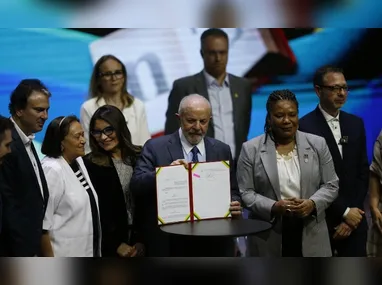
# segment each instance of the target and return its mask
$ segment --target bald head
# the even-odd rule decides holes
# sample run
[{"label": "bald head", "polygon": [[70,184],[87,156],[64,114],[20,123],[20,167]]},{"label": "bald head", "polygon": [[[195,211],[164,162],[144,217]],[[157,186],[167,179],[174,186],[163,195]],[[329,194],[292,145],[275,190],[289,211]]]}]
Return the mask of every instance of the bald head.
[{"label": "bald head", "polygon": [[203,109],[207,111],[211,114],[211,106],[209,101],[204,97],[198,94],[190,94],[192,95],[185,96],[181,101],[179,105],[178,114],[180,115],[186,111],[186,110],[193,109]]},{"label": "bald head", "polygon": [[181,128],[184,135],[188,142],[192,145],[196,145],[202,140],[208,129],[208,125],[211,117],[211,106],[208,100],[204,97],[200,95],[196,94],[192,94],[185,97],[180,102],[177,116],[179,117],[180,121]]}]

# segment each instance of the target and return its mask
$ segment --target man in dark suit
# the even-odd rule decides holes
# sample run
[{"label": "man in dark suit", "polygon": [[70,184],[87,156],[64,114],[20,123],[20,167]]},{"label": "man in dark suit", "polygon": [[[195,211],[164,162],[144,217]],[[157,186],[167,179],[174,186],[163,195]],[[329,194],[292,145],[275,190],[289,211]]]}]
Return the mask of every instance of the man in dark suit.
[{"label": "man in dark suit", "polygon": [[0,166],[1,164],[4,156],[11,152],[11,147],[10,147],[12,140],[12,131],[14,127],[12,121],[8,118],[1,116],[0,117]]},{"label": "man in dark suit", "polygon": [[[131,182],[131,187],[136,203],[136,224],[141,230],[147,250],[148,256],[234,256],[234,242],[232,238],[194,238],[190,239],[185,237],[169,237],[160,230],[157,224],[156,183],[155,167],[184,164],[197,160],[199,162],[229,160],[232,165],[232,156],[229,146],[215,139],[206,136],[211,115],[211,108],[209,102],[203,96],[194,94],[185,97],[180,103],[177,115],[179,118],[181,127],[172,134],[152,139],[146,142],[143,148],[141,156],[137,162]],[[231,168],[230,176],[231,180],[231,206],[230,210],[233,217],[241,218],[241,205],[234,168]]]},{"label": "man in dark suit", "polygon": [[[11,152],[10,143],[11,145],[12,139],[12,134],[13,124],[11,120],[2,116],[0,116],[0,166],[2,163],[3,157],[9,153]],[[2,224],[2,205],[1,194],[0,196],[0,232],[1,234]]]},{"label": "man in dark suit", "polygon": [[49,194],[44,174],[36,151],[33,144],[34,133],[41,131],[48,117],[49,101],[50,94],[45,86],[38,79],[26,79],[21,81],[11,94],[9,108],[14,126],[12,133],[11,153],[4,158],[0,173],[0,191],[3,203],[3,228],[0,238],[0,254],[4,256],[19,257],[28,257],[39,256],[41,252],[42,226]]},{"label": "man in dark suit", "polygon": [[166,113],[165,134],[171,134],[179,128],[179,123],[176,117],[180,101],[186,96],[190,94],[199,94],[203,96],[211,103],[212,111],[212,118],[208,129],[207,136],[217,139],[229,145],[235,160],[239,157],[240,152],[243,142],[247,141],[251,118],[252,104],[252,87],[250,82],[246,79],[235,76],[226,72],[226,68],[228,60],[229,39],[226,33],[219,29],[207,29],[201,36],[201,48],[200,52],[204,63],[204,69],[200,72],[194,75],[175,80],[168,99],[168,108]]},{"label": "man in dark suit", "polygon": [[367,155],[365,127],[362,119],[356,116],[340,110],[347,100],[348,88],[342,69],[331,66],[325,66],[318,69],[314,77],[314,87],[319,100],[319,104],[316,109],[303,117],[299,122],[301,131],[309,132],[324,137],[329,147],[334,163],[336,172],[339,178],[339,196],[327,210],[327,220],[333,253],[342,257],[347,256],[366,257],[367,225],[367,221],[364,215],[364,202],[368,189],[368,183],[369,171]]}]

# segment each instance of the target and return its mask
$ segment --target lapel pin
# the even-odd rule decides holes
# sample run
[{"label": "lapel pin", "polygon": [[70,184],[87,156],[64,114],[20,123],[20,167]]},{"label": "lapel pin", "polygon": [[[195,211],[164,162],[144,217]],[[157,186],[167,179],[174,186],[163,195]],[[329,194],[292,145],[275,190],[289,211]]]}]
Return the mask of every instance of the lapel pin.
[{"label": "lapel pin", "polygon": [[236,92],[234,95],[235,98],[238,98],[239,96]]}]

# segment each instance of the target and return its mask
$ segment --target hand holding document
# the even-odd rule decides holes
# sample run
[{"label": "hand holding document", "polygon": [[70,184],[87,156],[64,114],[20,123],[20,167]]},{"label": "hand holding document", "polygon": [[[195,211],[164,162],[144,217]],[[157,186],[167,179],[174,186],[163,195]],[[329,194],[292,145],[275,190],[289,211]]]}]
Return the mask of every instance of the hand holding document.
[{"label": "hand holding document", "polygon": [[198,220],[230,217],[229,209],[231,200],[230,177],[230,169],[228,161],[219,161],[217,162],[208,162],[189,164],[188,169],[183,165],[179,165],[164,167],[160,167],[156,168],[157,194],[158,224],[163,224]]}]

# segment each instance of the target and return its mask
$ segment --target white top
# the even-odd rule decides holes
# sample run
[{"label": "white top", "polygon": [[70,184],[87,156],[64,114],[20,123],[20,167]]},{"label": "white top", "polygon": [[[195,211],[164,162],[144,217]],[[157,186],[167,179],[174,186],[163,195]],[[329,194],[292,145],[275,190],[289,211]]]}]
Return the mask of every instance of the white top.
[{"label": "white top", "polygon": [[[336,117],[334,117],[329,114],[319,105],[319,108],[328,124],[328,125],[331,130],[338,147],[341,156],[342,158],[342,146],[340,143],[341,138],[342,136],[340,126],[339,115],[339,111]],[[349,206],[345,211],[343,215],[344,219],[350,210]]]},{"label": "white top", "polygon": [[280,155],[276,150],[277,162],[278,174],[280,187],[280,191],[281,199],[296,198],[301,199],[300,178],[301,176],[298,155],[296,147],[293,151],[286,155]]},{"label": "white top", "polygon": [[[150,132],[149,131],[145,107],[143,102],[136,98],[135,97],[133,103],[129,108],[124,108],[122,112],[126,120],[127,125],[131,134],[133,144],[143,146],[147,140],[151,138]],[[85,148],[85,152],[88,153],[90,152],[89,141],[89,127],[90,121],[92,116],[99,107],[106,105],[104,98],[100,98],[97,102],[97,98],[93,98],[84,102],[81,107],[80,112],[80,121],[85,133],[86,143]]]},{"label": "white top", "polygon": [[39,184],[42,197],[44,197],[43,189],[39,170],[36,158],[34,154],[33,153],[31,146],[32,142],[35,137],[34,133],[33,135],[27,136],[26,135],[20,128],[17,124],[12,117],[10,119],[13,123],[17,132],[21,139],[25,147],[27,153],[30,159],[31,163],[33,167]]},{"label": "white top", "polygon": [[[91,207],[88,193],[78,179],[70,166],[63,157],[56,158],[44,157],[42,161],[42,165],[47,182],[50,195],[43,224],[43,228],[49,231],[54,254],[55,257],[93,257],[93,228]],[[92,191],[98,206],[98,198],[90,179],[82,158],[76,158],[77,162],[81,171]],[[101,245],[101,231],[99,244]]]}]

